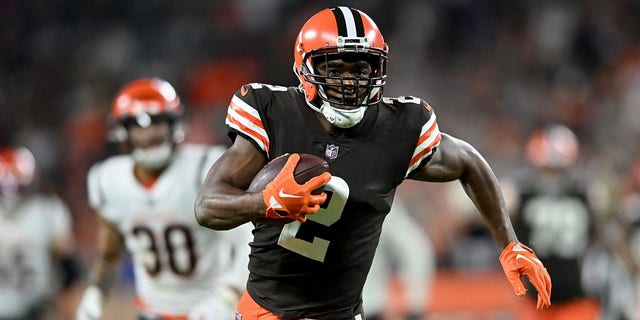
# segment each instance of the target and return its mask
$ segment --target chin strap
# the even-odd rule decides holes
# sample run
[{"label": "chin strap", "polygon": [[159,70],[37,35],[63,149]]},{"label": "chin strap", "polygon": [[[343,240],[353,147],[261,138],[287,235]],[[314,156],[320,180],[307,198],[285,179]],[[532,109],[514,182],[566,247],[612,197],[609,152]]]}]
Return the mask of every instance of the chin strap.
[{"label": "chin strap", "polygon": [[361,121],[363,117],[367,107],[363,106],[355,109],[342,109],[336,108],[332,106],[327,102],[323,102],[320,111],[329,122],[337,127],[342,128],[348,128],[352,127],[356,125]]},{"label": "chin strap", "polygon": [[323,102],[320,108],[307,101],[307,105],[315,111],[321,113],[325,118],[328,121],[333,125],[340,128],[349,128],[354,126],[358,124],[363,118],[367,107],[363,106],[355,109],[343,109],[332,107],[328,102],[324,101]]},{"label": "chin strap", "polygon": [[[350,128],[358,124],[363,119],[367,106],[364,105],[354,109],[345,109],[333,107],[327,100],[328,100],[326,92],[322,86],[317,86],[317,93],[322,101],[320,108],[316,107],[313,103],[307,100],[307,104],[314,110],[320,113],[334,126],[345,129]],[[370,100],[370,97],[367,97],[366,101]],[[372,90],[372,92],[378,90]]]}]

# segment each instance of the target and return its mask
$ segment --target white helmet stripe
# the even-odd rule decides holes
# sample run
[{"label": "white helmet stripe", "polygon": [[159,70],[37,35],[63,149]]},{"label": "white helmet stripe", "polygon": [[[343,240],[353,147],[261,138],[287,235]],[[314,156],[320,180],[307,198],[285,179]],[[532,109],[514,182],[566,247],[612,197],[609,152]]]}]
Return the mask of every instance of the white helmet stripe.
[{"label": "white helmet stripe", "polygon": [[340,6],[342,7],[338,7],[342,13],[344,18],[347,31],[347,37],[357,37],[357,30],[354,17],[352,12],[349,8]]}]

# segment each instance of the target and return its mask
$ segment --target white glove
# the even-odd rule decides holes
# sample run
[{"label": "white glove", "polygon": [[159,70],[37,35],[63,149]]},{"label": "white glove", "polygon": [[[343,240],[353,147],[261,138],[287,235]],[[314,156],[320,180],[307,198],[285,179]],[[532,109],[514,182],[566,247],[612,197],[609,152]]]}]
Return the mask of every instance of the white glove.
[{"label": "white glove", "polygon": [[224,289],[220,290],[219,294],[204,300],[197,305],[189,312],[188,319],[191,320],[223,320],[234,319],[236,310],[235,308],[239,298],[237,294],[230,289]]},{"label": "white glove", "polygon": [[93,285],[86,288],[80,303],[76,311],[76,320],[96,320],[100,319],[102,315],[102,311],[103,295],[100,289],[96,286]]}]

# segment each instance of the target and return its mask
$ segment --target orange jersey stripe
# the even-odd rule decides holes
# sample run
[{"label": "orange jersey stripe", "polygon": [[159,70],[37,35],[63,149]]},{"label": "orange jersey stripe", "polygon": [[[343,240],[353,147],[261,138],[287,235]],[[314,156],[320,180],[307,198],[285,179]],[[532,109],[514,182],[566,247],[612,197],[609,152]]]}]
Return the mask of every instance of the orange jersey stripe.
[{"label": "orange jersey stripe", "polygon": [[417,145],[407,171],[407,175],[416,168],[424,158],[431,154],[434,147],[438,145],[441,139],[441,135],[439,131],[435,116],[434,114],[431,119],[423,126],[423,130],[427,128],[420,136],[418,139]]},{"label": "orange jersey stripe", "polygon": [[243,108],[239,106],[235,103],[232,101],[229,106],[231,109],[241,117],[248,121],[264,130],[264,127],[261,120],[257,118],[251,114],[243,110]]},{"label": "orange jersey stripe", "polygon": [[245,134],[254,140],[259,144],[264,147],[264,151],[268,153],[270,145],[269,144],[269,140],[265,137],[257,132],[246,126],[228,114],[226,120],[227,123],[241,132]]},{"label": "orange jersey stripe", "polygon": [[228,107],[228,110],[226,120],[227,125],[243,133],[252,139],[266,152],[269,153],[270,144],[269,139],[264,126],[260,118],[259,113],[248,104],[235,95]]},{"label": "orange jersey stripe", "polygon": [[419,153],[414,156],[411,161],[409,167],[411,167],[416,164],[424,158],[424,156],[432,151],[434,146],[438,145],[441,139],[441,135],[439,134],[438,134],[432,143],[426,148]]},{"label": "orange jersey stripe", "polygon": [[423,143],[430,137],[434,131],[438,129],[437,123],[434,121],[433,123],[427,131],[419,137],[418,144],[419,145]]}]

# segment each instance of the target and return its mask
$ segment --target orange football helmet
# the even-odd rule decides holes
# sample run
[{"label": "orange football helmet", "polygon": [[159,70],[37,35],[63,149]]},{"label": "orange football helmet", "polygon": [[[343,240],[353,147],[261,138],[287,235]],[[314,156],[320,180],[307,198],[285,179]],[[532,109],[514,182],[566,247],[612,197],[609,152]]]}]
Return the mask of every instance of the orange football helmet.
[{"label": "orange football helmet", "polygon": [[24,188],[30,185],[34,180],[36,173],[36,162],[32,153],[26,147],[9,147],[0,149],[0,190],[2,194],[9,195],[17,194],[21,188]]},{"label": "orange football helmet", "polygon": [[539,167],[554,169],[563,169],[571,166],[577,162],[579,155],[579,143],[577,138],[573,131],[567,127],[562,125],[552,125],[535,131],[529,138],[526,147],[527,158],[532,165]]},{"label": "orange football helmet", "polygon": [[185,109],[180,100],[173,86],[168,82],[159,78],[141,78],[130,82],[120,89],[116,95],[113,102],[111,112],[112,118],[115,122],[115,125],[110,133],[110,138],[115,141],[124,142],[127,138],[127,134],[126,127],[131,124],[135,124],[144,127],[150,125],[153,121],[162,120],[169,121],[172,126],[174,142],[181,142],[184,138],[184,132],[180,126],[174,123],[184,115]]},{"label": "orange football helmet", "polygon": [[[156,116],[163,115],[175,120],[184,113],[184,109],[176,92],[172,85],[166,81],[158,78],[142,78],[131,82],[126,85],[117,93],[112,106],[112,115],[116,121],[122,123],[128,119],[133,119],[139,122],[143,121],[141,117]],[[139,124],[144,126],[144,122]]]},{"label": "orange football helmet", "polygon": [[[360,86],[365,86],[368,90],[364,101],[355,102],[357,107],[377,104],[382,98],[382,90],[386,81],[388,53],[388,48],[379,29],[371,18],[360,10],[342,6],[322,10],[310,18],[302,27],[296,39],[294,50],[294,72],[298,78],[304,91],[309,105],[318,96],[326,102],[339,105],[350,105],[343,99],[330,99],[325,92],[324,86],[333,85],[326,82],[328,78],[339,80],[337,86],[345,87],[344,80],[352,80]],[[343,55],[352,55],[371,64],[373,71],[368,79],[344,79],[340,77],[321,76],[316,69],[318,62],[339,58]],[[361,84],[364,80],[367,84]]]}]

